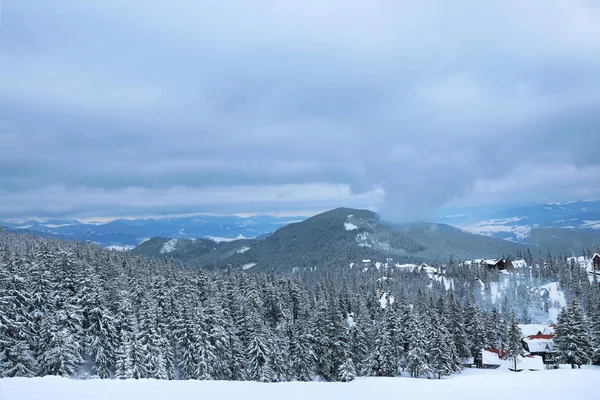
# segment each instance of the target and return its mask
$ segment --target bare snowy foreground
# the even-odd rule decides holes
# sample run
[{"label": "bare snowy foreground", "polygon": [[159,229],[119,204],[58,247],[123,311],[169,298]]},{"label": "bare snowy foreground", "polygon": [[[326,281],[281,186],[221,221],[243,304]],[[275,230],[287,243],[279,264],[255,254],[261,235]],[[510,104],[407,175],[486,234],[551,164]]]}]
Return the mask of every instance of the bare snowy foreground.
[{"label": "bare snowy foreground", "polygon": [[204,398],[226,400],[249,399],[263,400],[276,399],[302,400],[341,399],[347,400],[384,399],[442,399],[447,400],[471,398],[488,400],[501,399],[529,400],[558,398],[579,399],[597,399],[597,383],[600,376],[600,368],[586,367],[580,370],[565,369],[534,372],[526,371],[517,373],[494,370],[466,370],[460,375],[440,380],[401,378],[360,378],[348,383],[294,382],[276,383],[206,381],[124,380],[77,380],[55,377],[33,378],[12,378],[0,379],[0,400],[98,400],[102,399],[117,400],[145,400],[174,399],[183,400]]}]

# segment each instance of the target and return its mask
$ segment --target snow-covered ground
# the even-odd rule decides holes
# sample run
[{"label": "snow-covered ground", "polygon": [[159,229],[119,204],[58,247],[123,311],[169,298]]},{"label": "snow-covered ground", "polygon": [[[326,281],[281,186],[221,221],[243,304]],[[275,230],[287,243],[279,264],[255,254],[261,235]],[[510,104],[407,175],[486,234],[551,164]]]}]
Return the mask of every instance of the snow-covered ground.
[{"label": "snow-covered ground", "polygon": [[242,254],[246,252],[251,249],[251,247],[245,246],[242,247],[236,251],[237,253]]},{"label": "snow-covered ground", "polygon": [[131,250],[136,247],[132,245],[112,245],[105,247],[105,248],[109,250],[120,251],[127,251]]},{"label": "snow-covered ground", "polygon": [[279,399],[300,400],[327,400],[340,399],[349,400],[384,399],[463,400],[469,398],[492,400],[518,399],[535,400],[561,399],[586,400],[597,398],[598,392],[595,383],[600,375],[600,369],[590,367],[579,370],[563,369],[534,372],[526,371],[516,373],[503,370],[466,370],[460,375],[440,380],[401,378],[360,378],[348,383],[295,382],[276,383],[206,381],[110,380],[73,380],[55,377],[35,378],[12,378],[0,379],[0,400],[142,400],[177,399],[262,400]]},{"label": "snow-covered ground", "polygon": [[221,237],[211,236],[206,236],[205,238],[213,241],[217,243],[230,242],[237,240],[239,240],[250,239],[243,236],[241,234],[234,238]]},{"label": "snow-covered ground", "polygon": [[252,262],[250,263],[248,263],[241,266],[242,271],[243,270],[246,270],[251,268],[257,265],[256,263]]},{"label": "snow-covered ground", "polygon": [[349,231],[358,229],[358,226],[355,225],[349,222],[345,222],[344,224],[345,230]]},{"label": "snow-covered ground", "polygon": [[532,227],[528,225],[516,225],[516,223],[524,219],[523,217],[512,217],[514,218],[493,219],[482,221],[473,224],[458,226],[462,229],[471,233],[489,236],[493,236],[502,233],[510,234],[514,236],[514,238],[520,241],[527,239],[529,237]]}]

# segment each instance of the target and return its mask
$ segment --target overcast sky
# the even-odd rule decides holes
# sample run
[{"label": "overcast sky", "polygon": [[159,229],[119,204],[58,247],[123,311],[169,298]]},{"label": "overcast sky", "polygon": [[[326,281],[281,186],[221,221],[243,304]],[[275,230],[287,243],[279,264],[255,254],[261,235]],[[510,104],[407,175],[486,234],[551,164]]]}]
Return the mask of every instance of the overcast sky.
[{"label": "overcast sky", "polygon": [[27,216],[111,216],[201,212],[223,213],[318,210],[342,206],[375,208],[396,219],[425,218],[443,205],[504,205],[600,197],[600,2],[596,0],[457,0],[451,1],[243,0],[124,0],[0,0],[0,219]]}]

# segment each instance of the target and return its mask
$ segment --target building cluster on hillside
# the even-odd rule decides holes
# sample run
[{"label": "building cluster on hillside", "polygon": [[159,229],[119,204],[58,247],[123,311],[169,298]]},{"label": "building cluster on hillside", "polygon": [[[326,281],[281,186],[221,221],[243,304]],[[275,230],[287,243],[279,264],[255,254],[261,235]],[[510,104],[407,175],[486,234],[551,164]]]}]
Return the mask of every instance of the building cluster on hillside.
[{"label": "building cluster on hillside", "polygon": [[[523,348],[521,355],[518,359],[517,366],[517,370],[534,370],[554,368],[556,366],[554,341],[555,335],[555,324],[547,325],[527,324],[525,325],[520,325],[523,335],[521,341]],[[491,348],[485,348],[480,351],[479,357],[473,360],[465,360],[464,365],[492,369],[500,367],[502,361],[507,359],[506,353],[503,349]]]},{"label": "building cluster on hillside", "polygon": [[510,260],[501,258],[499,259],[479,259],[469,260],[464,262],[465,265],[470,265],[477,264],[485,266],[491,269],[496,269],[500,271],[519,269],[525,268],[529,267],[524,259],[520,259]]}]

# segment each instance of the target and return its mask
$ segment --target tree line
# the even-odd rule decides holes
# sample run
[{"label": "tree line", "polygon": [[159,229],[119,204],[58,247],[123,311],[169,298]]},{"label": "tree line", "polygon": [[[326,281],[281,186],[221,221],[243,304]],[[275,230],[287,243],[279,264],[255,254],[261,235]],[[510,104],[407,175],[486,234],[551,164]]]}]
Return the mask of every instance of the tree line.
[{"label": "tree line", "polygon": [[[59,375],[68,377],[246,380],[269,382],[300,380],[350,381],[356,376],[400,376],[439,378],[460,372],[464,359],[477,356],[483,347],[500,347],[516,353],[521,339],[515,327],[534,307],[543,307],[529,287],[540,280],[532,271],[526,277],[513,274],[502,297],[493,300],[489,290],[500,274],[478,265],[466,266],[450,261],[443,266],[444,275],[438,280],[423,272],[397,272],[393,268],[367,271],[345,265],[325,270],[311,268],[291,274],[248,273],[234,270],[208,271],[201,268],[183,268],[175,262],[147,259],[124,253],[108,251],[91,244],[50,240],[0,232],[0,377]],[[600,361],[600,317],[598,288],[555,259],[556,267],[563,276],[570,296],[582,300],[587,316],[581,307],[581,319],[571,306],[564,310],[556,332],[559,337],[573,336],[573,327],[565,322],[567,313],[585,333],[589,346],[585,361]],[[564,346],[557,338],[557,346],[562,350]]]}]

